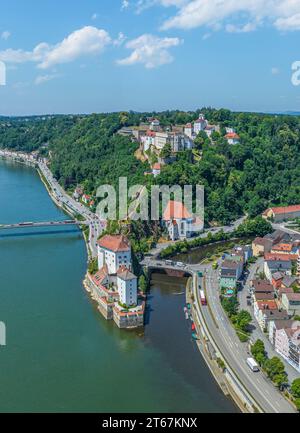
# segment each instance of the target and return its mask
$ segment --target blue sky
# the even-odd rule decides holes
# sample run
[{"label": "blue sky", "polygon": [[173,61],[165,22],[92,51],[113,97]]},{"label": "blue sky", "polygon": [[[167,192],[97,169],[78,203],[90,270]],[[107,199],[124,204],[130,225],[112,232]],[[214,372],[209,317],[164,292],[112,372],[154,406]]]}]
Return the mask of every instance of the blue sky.
[{"label": "blue sky", "polygon": [[293,86],[291,82],[291,64],[300,59],[300,0],[88,0],[71,2],[67,0],[25,0],[2,0],[0,19],[0,61],[5,63],[7,71],[7,86],[0,86],[0,115],[22,115],[52,113],[83,113],[124,110],[136,110],[143,111],[173,109],[191,110],[203,106],[225,107],[235,110],[270,111],[300,110],[300,86]]}]

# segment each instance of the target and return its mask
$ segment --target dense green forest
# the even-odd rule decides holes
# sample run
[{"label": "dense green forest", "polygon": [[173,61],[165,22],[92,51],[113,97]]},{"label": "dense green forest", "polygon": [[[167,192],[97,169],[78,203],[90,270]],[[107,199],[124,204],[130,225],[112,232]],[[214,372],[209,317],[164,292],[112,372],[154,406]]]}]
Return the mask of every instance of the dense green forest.
[{"label": "dense green forest", "polygon": [[[55,175],[66,188],[73,188],[78,183],[83,183],[89,192],[94,192],[97,186],[103,183],[116,184],[119,176],[127,176],[131,184],[138,183],[181,184],[204,184],[206,189],[206,220],[227,223],[246,212],[251,216],[257,215],[270,205],[296,204],[300,202],[300,117],[295,116],[248,113],[235,113],[224,109],[218,110],[204,108],[195,112],[168,111],[161,113],[123,113],[97,114],[86,116],[53,116],[44,118],[12,119],[0,119],[0,147],[8,147],[18,150],[30,151],[40,149],[43,145],[43,152],[50,152],[52,168]],[[160,176],[155,179],[143,176],[144,171],[150,167],[134,158],[134,152],[139,146],[129,138],[116,135],[117,130],[123,126],[137,125],[151,116],[157,117],[164,126],[183,124],[196,119],[200,112],[204,113],[209,122],[221,126],[220,134],[214,132],[212,142],[200,134],[196,145],[203,157],[196,159],[192,151],[182,152],[174,164],[164,167]],[[230,146],[224,138],[226,126],[234,127],[241,137],[240,144]]]}]

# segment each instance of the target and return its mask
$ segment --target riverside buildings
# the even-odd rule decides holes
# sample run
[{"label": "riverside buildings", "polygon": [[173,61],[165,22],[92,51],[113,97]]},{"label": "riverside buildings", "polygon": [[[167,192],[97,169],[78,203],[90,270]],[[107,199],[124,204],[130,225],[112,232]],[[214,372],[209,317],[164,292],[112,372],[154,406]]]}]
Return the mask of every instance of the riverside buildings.
[{"label": "riverside buildings", "polygon": [[128,239],[122,235],[107,235],[98,241],[98,266],[99,270],[93,275],[88,273],[85,281],[87,290],[91,293],[92,297],[98,304],[98,308],[102,315],[108,320],[114,320],[118,327],[123,328],[131,328],[140,327],[144,325],[145,300],[138,290],[138,279],[134,274],[132,268],[132,261],[131,246]]}]

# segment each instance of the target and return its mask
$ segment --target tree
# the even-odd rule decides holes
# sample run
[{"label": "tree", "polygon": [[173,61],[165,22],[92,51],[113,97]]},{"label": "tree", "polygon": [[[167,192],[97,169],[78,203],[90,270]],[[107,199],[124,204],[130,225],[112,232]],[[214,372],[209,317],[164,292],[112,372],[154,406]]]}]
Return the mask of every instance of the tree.
[{"label": "tree", "polygon": [[292,393],[295,398],[299,398],[300,400],[300,378],[295,379],[292,383],[291,388]]},{"label": "tree", "polygon": [[167,158],[171,156],[172,152],[171,144],[169,143],[167,143],[161,151],[160,153],[160,157],[163,158]]},{"label": "tree", "polygon": [[98,271],[98,262],[97,258],[93,258],[93,259],[89,261],[88,268],[88,272],[93,275],[94,274]]},{"label": "tree", "polygon": [[248,219],[244,222],[237,228],[235,232],[236,236],[242,237],[255,236],[264,236],[269,233],[273,231],[271,224],[267,221],[261,217],[260,216],[253,219]]},{"label": "tree", "polygon": [[241,310],[235,317],[235,323],[237,327],[241,330],[245,332],[247,332],[249,324],[251,323],[252,319],[251,315],[248,311],[244,310]]},{"label": "tree", "polygon": [[276,356],[269,359],[267,359],[264,365],[265,370],[267,374],[270,378],[276,385],[280,387],[286,383],[287,379],[287,375],[285,371],[283,362],[277,357]]},{"label": "tree", "polygon": [[296,406],[298,411],[300,411],[300,398],[296,398],[294,401],[294,402]]},{"label": "tree", "polygon": [[235,297],[231,297],[233,298],[222,298],[221,301],[223,307],[227,314],[228,314],[229,318],[236,315],[237,310],[238,306],[238,303]]},{"label": "tree", "polygon": [[251,352],[256,361],[262,366],[266,360],[266,355],[265,348],[264,344],[262,340],[258,339],[252,346],[251,348]]},{"label": "tree", "polygon": [[200,131],[194,141],[195,147],[200,150],[202,149],[204,144],[206,143],[208,138],[205,132],[204,131]]},{"label": "tree", "polygon": [[147,281],[144,275],[141,275],[139,279],[139,289],[142,291],[140,292],[146,293],[148,286]]}]

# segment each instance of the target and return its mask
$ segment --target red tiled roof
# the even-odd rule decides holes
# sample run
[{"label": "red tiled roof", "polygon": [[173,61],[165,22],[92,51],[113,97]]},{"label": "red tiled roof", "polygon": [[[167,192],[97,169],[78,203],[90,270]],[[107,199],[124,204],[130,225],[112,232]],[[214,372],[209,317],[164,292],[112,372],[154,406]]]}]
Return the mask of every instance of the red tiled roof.
[{"label": "red tiled roof", "polygon": [[300,205],[290,205],[292,206],[280,207],[274,207],[267,209],[264,213],[270,210],[272,210],[274,214],[283,214],[287,213],[300,211]]},{"label": "red tiled roof", "polygon": [[176,201],[170,200],[164,212],[163,219],[167,221],[175,219],[184,219],[191,218],[191,216],[187,210],[184,204],[181,203]]},{"label": "red tiled roof", "polygon": [[278,251],[291,252],[293,247],[294,246],[290,243],[280,243],[278,244],[273,246],[272,249],[273,250]]},{"label": "red tiled roof", "polygon": [[101,247],[114,252],[129,251],[130,249],[130,245],[129,241],[125,236],[121,235],[106,235],[98,241],[98,245]]},{"label": "red tiled roof", "polygon": [[104,265],[96,274],[92,276],[92,279],[93,281],[96,285],[98,287],[102,285],[103,280],[107,277],[108,273],[108,269],[106,265]]},{"label": "red tiled roof", "polygon": [[157,163],[156,162],[153,166],[153,170],[161,170],[161,164]]},{"label": "red tiled roof", "polygon": [[253,279],[252,284],[255,290],[255,292],[274,292],[274,288],[273,288],[272,284],[268,283],[270,282],[266,280],[254,280]]},{"label": "red tiled roof", "polygon": [[300,293],[285,293],[289,301],[300,301]]},{"label": "red tiled roof", "polygon": [[268,300],[264,301],[257,301],[258,308],[261,310],[277,310],[277,305],[275,301],[273,300]]},{"label": "red tiled roof", "polygon": [[238,134],[234,133],[229,133],[225,135],[225,138],[230,139],[239,139],[240,137]]},{"label": "red tiled roof", "polygon": [[289,260],[295,261],[298,259],[298,255],[294,254],[289,254],[271,253],[265,253],[264,257],[266,261],[291,261]]},{"label": "red tiled roof", "polygon": [[151,137],[155,137],[156,135],[157,134],[153,131],[149,130],[147,132],[147,136]]}]

